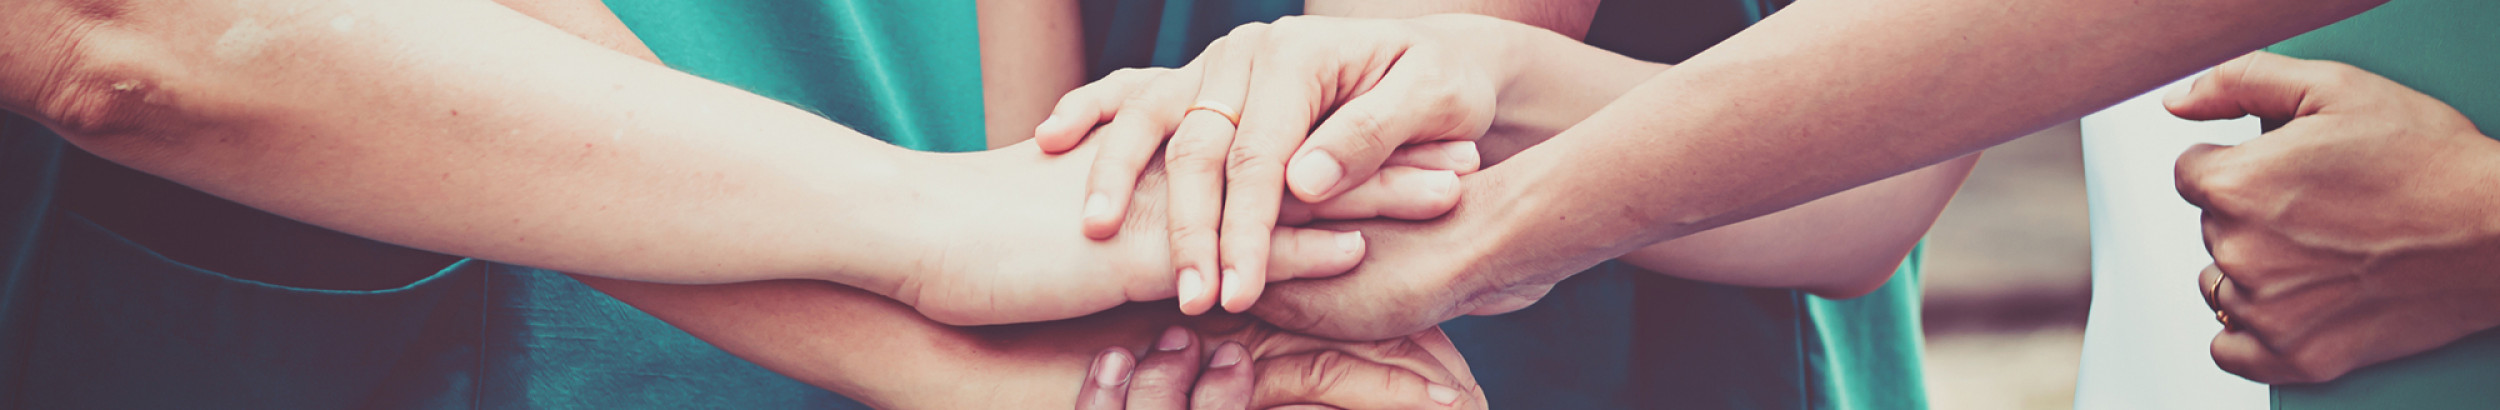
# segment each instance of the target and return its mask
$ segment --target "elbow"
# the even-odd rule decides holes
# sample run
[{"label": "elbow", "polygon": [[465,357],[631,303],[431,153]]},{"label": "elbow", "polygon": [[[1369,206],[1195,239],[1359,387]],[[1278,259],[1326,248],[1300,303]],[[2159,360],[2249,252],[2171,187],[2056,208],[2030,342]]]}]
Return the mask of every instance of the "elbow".
[{"label": "elbow", "polygon": [[1885,285],[1898,270],[1897,263],[1893,265],[1868,266],[1837,273],[1831,283],[1801,287],[1799,289],[1823,298],[1838,300],[1855,298],[1869,294]]}]

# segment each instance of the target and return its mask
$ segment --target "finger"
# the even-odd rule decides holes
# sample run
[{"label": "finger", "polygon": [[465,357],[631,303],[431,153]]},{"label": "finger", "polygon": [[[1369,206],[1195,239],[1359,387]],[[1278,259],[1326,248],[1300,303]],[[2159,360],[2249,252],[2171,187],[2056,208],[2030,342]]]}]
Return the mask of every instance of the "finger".
[{"label": "finger", "polygon": [[2201,271],[2197,278],[2198,289],[2209,309],[2218,312],[2223,310],[2217,295],[2217,286],[2223,275],[2218,265],[2210,265]]},{"label": "finger", "polygon": [[1196,334],[1176,326],[1167,329],[1151,347],[1152,351],[1140,360],[1128,389],[1126,408],[1130,410],[1180,410],[1189,405],[1189,394],[1197,382],[1202,364]]},{"label": "finger", "polygon": [[1443,364],[1455,377],[1458,386],[1472,387],[1478,385],[1471,368],[1453,342],[1442,328],[1435,326],[1425,331],[1409,336],[1415,345],[1423,349],[1439,363]]},{"label": "finger", "polygon": [[1470,139],[1482,136],[1491,125],[1492,97],[1455,81],[1440,81],[1446,77],[1425,72],[1436,67],[1412,65],[1396,67],[1378,86],[1346,102],[1309,133],[1309,141],[1300,141],[1288,172],[1293,194],[1306,201],[1319,202],[1346,192],[1375,172],[1398,147],[1419,142]]},{"label": "finger", "polygon": [[2324,380],[2299,370],[2288,358],[2269,347],[2253,333],[2239,330],[2226,329],[2216,335],[2210,346],[2210,352],[2216,364],[2223,370],[2262,383],[2310,383]]},{"label": "finger", "polygon": [[2222,119],[2250,115],[2277,121],[2311,114],[2324,107],[2321,103],[2335,100],[2321,94],[2334,92],[2333,86],[2367,76],[2352,76],[2356,69],[2339,63],[2297,59],[2260,51],[2241,56],[2217,66],[2209,73],[2199,78],[2185,91],[2175,91],[2164,97],[2164,106],[2176,116],[2193,120]]},{"label": "finger", "polygon": [[[1234,139],[1235,124],[1219,110],[1188,110],[1166,150],[1166,172],[1169,185],[1169,224],[1173,262],[1180,270],[1179,302],[1184,313],[1197,314],[1213,307],[1226,286],[1240,286],[1218,276],[1219,224],[1223,215],[1226,156]],[[1194,104],[1211,104],[1229,109],[1240,107],[1255,43],[1258,39],[1254,23],[1236,29],[1233,35],[1220,39],[1201,57],[1206,64]],[[1262,238],[1258,245],[1267,245]]]},{"label": "finger", "polygon": [[2174,164],[2174,183],[2183,200],[2195,206],[2211,211],[2211,198],[2205,186],[2210,176],[2224,170],[2217,166],[2220,158],[2230,147],[2200,143],[2190,147],[2180,155]]},{"label": "finger", "polygon": [[[1227,123],[1228,127],[1210,127],[1208,132],[1224,131],[1225,145],[1200,145],[1205,151],[1196,153],[1220,164],[1215,170],[1220,173],[1203,179],[1221,182],[1219,193],[1192,195],[1192,201],[1215,200],[1211,203],[1199,202],[1183,204],[1177,196],[1173,202],[1176,218],[1182,211],[1177,207],[1188,206],[1191,213],[1211,212],[1215,217],[1191,222],[1204,222],[1213,234],[1216,253],[1210,258],[1219,272],[1218,301],[1226,310],[1237,312],[1248,304],[1243,295],[1253,298],[1264,285],[1269,237],[1279,208],[1271,202],[1266,206],[1251,206],[1265,211],[1246,214],[1242,200],[1255,200],[1256,195],[1244,196],[1237,179],[1241,172],[1237,149],[1244,141],[1237,133],[1243,123]],[[1252,111],[1245,106],[1245,93],[1252,84],[1260,57],[1256,54],[1264,40],[1267,24],[1253,23],[1237,27],[1224,38],[1229,42],[1219,65],[1210,65],[1200,91],[1200,100],[1242,109],[1240,119],[1246,119]],[[1281,172],[1281,167],[1270,171]]]},{"label": "finger", "polygon": [[1254,365],[1249,362],[1246,350],[1238,342],[1226,342],[1209,353],[1206,368],[1199,378],[1191,396],[1191,409],[1204,410],[1239,410],[1248,408],[1255,385],[1256,376],[1253,372]]},{"label": "finger", "polygon": [[1262,358],[1257,361],[1258,380],[1251,407],[1262,408],[1293,404],[1323,404],[1340,408],[1379,409],[1452,409],[1466,394],[1456,388],[1431,382],[1415,370],[1383,363],[1337,350],[1322,350]]},{"label": "finger", "polygon": [[1120,113],[1098,132],[1101,149],[1096,155],[1088,179],[1088,194],[1082,217],[1083,230],[1090,239],[1107,239],[1117,235],[1129,212],[1133,190],[1144,170],[1181,120],[1181,111],[1195,94],[1200,72],[1192,66],[1169,72],[1155,78],[1149,88],[1137,92],[1121,104]]},{"label": "finger", "polygon": [[1473,173],[1481,168],[1482,158],[1475,141],[1445,141],[1408,145],[1395,150],[1382,164],[1383,169],[1402,166],[1431,170],[1443,170],[1454,171],[1461,175]]},{"label": "finger", "polygon": [[1345,194],[1320,203],[1307,205],[1310,216],[1317,219],[1348,220],[1381,217],[1409,220],[1424,220],[1438,217],[1454,208],[1462,195],[1459,177],[1452,171],[1433,171],[1407,167],[1391,167],[1373,175],[1372,179]]},{"label": "finger", "polygon": [[1341,274],[1351,269],[1362,260],[1364,245],[1360,232],[1340,232],[1316,229],[1277,227],[1272,237],[1274,253],[1269,255],[1270,265],[1276,275],[1272,280],[1324,277]]},{"label": "finger", "polygon": [[1082,410],[1119,410],[1125,406],[1125,398],[1128,392],[1127,383],[1135,361],[1125,348],[1113,347],[1103,350],[1089,368],[1086,379],[1082,384],[1077,401],[1076,408]]},{"label": "finger", "polygon": [[1166,70],[1158,68],[1138,69],[1133,68],[1117,70],[1099,80],[1079,87],[1062,96],[1055,104],[1050,115],[1035,128],[1035,142],[1045,153],[1062,153],[1077,146],[1094,126],[1112,118],[1122,102]]}]

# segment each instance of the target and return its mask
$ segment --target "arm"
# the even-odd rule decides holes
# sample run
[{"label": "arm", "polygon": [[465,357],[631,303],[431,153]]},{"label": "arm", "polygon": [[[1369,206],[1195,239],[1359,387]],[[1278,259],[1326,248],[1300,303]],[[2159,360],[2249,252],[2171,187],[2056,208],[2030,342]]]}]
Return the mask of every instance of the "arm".
[{"label": "arm", "polygon": [[[1176,324],[1189,325],[1206,334],[1193,348],[1206,349],[1227,342],[1250,346],[1248,358],[1259,364],[1255,373],[1234,372],[1239,376],[1257,378],[1265,387],[1247,399],[1265,402],[1421,403],[1430,396],[1413,393],[1434,380],[1477,391],[1461,360],[1438,334],[1414,340],[1433,350],[1422,357],[1389,349],[1399,344],[1360,345],[1315,343],[1234,318],[1183,318],[1156,310],[1124,309],[1088,318],[1048,324],[964,329],[931,321],[904,304],[849,286],[813,281],[777,281],[701,286],[657,284],[575,275],[577,279],[728,351],[777,372],[882,408],[992,408],[1001,403],[1064,408],[1077,399],[1068,381],[1082,380],[1089,370],[1084,363],[1106,345],[1144,352],[1162,328]],[[610,48],[653,62],[657,59],[597,1],[504,0],[512,8]],[[1393,392],[1340,390],[1318,381],[1294,378],[1320,366],[1363,371],[1357,379],[1383,382],[1402,390]],[[1446,376],[1414,364],[1450,363],[1457,374]],[[1319,351],[1336,351],[1356,359],[1321,363]],[[987,375],[968,384],[966,375]]]},{"label": "arm", "polygon": [[788,106],[618,54],[490,2],[172,2],[115,8],[81,2],[41,1],[8,11],[8,42],[23,45],[0,59],[0,103],[61,131],[72,143],[108,159],[258,208],[349,233],[429,250],[596,275],[680,283],[710,283],[772,278],[820,278],[876,289],[897,286],[892,274],[933,258],[927,218],[857,218],[850,215],[918,215],[945,198],[930,179],[957,178],[940,166]]},{"label": "arm", "polygon": [[[1552,139],[1466,178],[1462,202],[1448,217],[1420,224],[1361,223],[1370,251],[1356,272],[1324,280],[1288,282],[1258,304],[1254,313],[1293,329],[1344,338],[1382,337],[1491,307],[1525,306],[1569,274],[1644,247],[1784,209],[1841,190],[1942,161],[2075,117],[2237,54],[2365,10],[2378,1],[2345,0],[2290,7],[2252,0],[2221,0],[2120,3],[2073,0],[1983,1],[1965,0],[1833,1],[1804,2],[1659,75]],[[1575,76],[1568,54],[1580,48],[1556,37],[1481,35],[1479,40],[1525,42],[1508,61],[1529,61],[1517,76]]]},{"label": "arm", "polygon": [[1483,15],[1514,21],[1555,31],[1576,40],[1585,39],[1599,5],[1599,0],[1467,0],[1459,1],[1437,0],[1305,0],[1305,12],[1310,15],[1376,18],[1399,18],[1448,13],[1462,13]]},{"label": "arm", "polygon": [[[1550,142],[1477,176],[1489,185],[1524,187],[1491,180],[1534,181],[1536,189],[1508,204],[1484,204],[1533,222],[1497,235],[1529,249],[1553,249],[1551,242],[1570,242],[1580,256],[1533,262],[1533,270],[1574,269],[1658,240],[1678,237],[1768,213],[1886,176],[1958,156],[2085,113],[2232,56],[2364,10],[2378,1],[2312,2],[2301,7],[2237,0],[2148,2],[1915,0],[1907,2],[1829,1],[1801,3],[1653,79]],[[1564,165],[1625,170],[1607,173],[1566,172]],[[1795,172],[1792,164],[1813,164],[1815,172]]]}]

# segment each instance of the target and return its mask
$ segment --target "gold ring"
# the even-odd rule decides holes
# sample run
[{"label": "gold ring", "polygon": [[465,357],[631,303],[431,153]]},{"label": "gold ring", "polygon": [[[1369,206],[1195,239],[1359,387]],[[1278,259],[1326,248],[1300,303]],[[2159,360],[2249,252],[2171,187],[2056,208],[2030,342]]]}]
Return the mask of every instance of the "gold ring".
[{"label": "gold ring", "polygon": [[1222,116],[1230,123],[1236,127],[1240,125],[1239,115],[1228,105],[1218,102],[1207,100],[1200,100],[1187,109],[1184,113],[1184,117],[1190,112],[1203,110],[1213,112]]},{"label": "gold ring", "polygon": [[2227,273],[2224,273],[2217,268],[2218,279],[2212,287],[2209,300],[2212,302],[2216,319],[2224,326],[2226,330],[2233,329],[2229,315],[2221,308],[2219,291],[2228,280]]}]

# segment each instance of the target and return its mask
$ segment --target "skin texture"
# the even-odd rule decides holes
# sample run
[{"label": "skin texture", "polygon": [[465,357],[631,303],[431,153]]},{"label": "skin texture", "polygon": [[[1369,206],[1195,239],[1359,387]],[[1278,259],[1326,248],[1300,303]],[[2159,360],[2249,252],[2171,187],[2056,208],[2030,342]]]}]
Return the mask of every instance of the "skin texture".
[{"label": "skin texture", "polygon": [[[1961,156],[2059,122],[2067,121],[2196,70],[2376,6],[2375,0],[2321,1],[2293,8],[2255,0],[2179,0],[2118,3],[2087,0],[1837,0],[1799,3],[1638,86],[1554,138],[1463,179],[1465,195],[1449,216],[1401,226],[1366,223],[1337,226],[1364,230],[1368,255],[1353,274],[1275,285],[1251,312],[1290,328],[1349,339],[1397,335],[1483,308],[1529,301],[1563,277],[1639,248],[1767,214],[1870,182]],[[1575,47],[1553,39],[1513,37],[1533,45],[1511,49],[1533,69],[1566,69],[1547,54]]]},{"label": "skin texture", "polygon": [[[14,46],[1,62],[0,106],[34,117],[97,156],[243,204],[330,229],[420,249],[597,276],[666,283],[705,284],[788,278],[831,280],[902,300],[949,324],[995,324],[1065,318],[1172,295],[1160,240],[1091,242],[1052,234],[1076,228],[1058,215],[1076,214],[1082,176],[1077,161],[1040,157],[1029,148],[951,155],[916,153],[893,147],[796,108],[613,51],[495,3],[280,0],[242,3],[180,2],[147,5],[60,0],[31,3],[8,14]],[[1287,232],[1284,254],[1314,275],[1333,273],[1352,261],[1340,237],[1323,232]]]},{"label": "skin texture", "polygon": [[[1274,278],[1262,259],[1249,256],[1268,252],[1255,226],[1273,226],[1284,185],[1280,174],[1285,158],[1308,132],[1322,137],[1346,133],[1343,120],[1334,128],[1313,126],[1333,107],[1376,86],[1393,90],[1378,95],[1409,96],[1415,88],[1438,88],[1437,78],[1381,83],[1365,78],[1305,75],[1320,68],[1292,63],[1301,61],[1256,58],[1280,47],[1265,45],[1265,23],[1250,23],[1210,45],[1191,66],[1202,68],[1188,75],[1205,81],[1179,80],[1157,85],[1159,95],[1170,90],[1173,103],[1143,102],[1128,105],[1155,125],[1122,130],[1136,133],[1115,143],[1094,174],[1084,220],[1089,238],[1111,238],[1128,211],[1123,190],[1150,153],[1171,136],[1163,158],[1174,171],[1171,237],[1185,312],[1202,312],[1219,303],[1229,311],[1240,312],[1257,300],[1266,278]],[[1576,1],[1528,1],[1386,2],[1316,1],[1305,3],[1310,14],[1357,17],[1414,16],[1447,12],[1473,13],[1523,22],[1580,37],[1585,35],[1596,2]],[[1428,129],[1393,129],[1412,138],[1375,144],[1378,149],[1364,151],[1357,170],[1323,196],[1304,194],[1303,199],[1333,197],[1373,177],[1391,148],[1410,144],[1470,140],[1484,133],[1485,118],[1479,116],[1393,122],[1389,124],[1422,125]],[[1046,149],[1054,152],[1074,146],[1087,128],[1105,119],[1082,111],[1070,112],[1064,109],[1036,131]],[[1378,110],[1429,114],[1470,111],[1438,109],[1445,104],[1488,104],[1492,95],[1480,92],[1469,97],[1446,100],[1372,98],[1356,105],[1375,105]],[[1425,55],[1375,52],[1353,58],[1379,65]],[[1223,107],[1215,110],[1187,109],[1201,102]],[[1282,18],[1278,24],[1293,24],[1304,16]],[[1350,75],[1363,71],[1356,68],[1336,70]],[[1481,91],[1484,87],[1458,87],[1467,91]],[[1180,109],[1179,117],[1161,116]]]},{"label": "skin texture", "polygon": [[[905,153],[789,107],[662,68],[595,2],[382,2],[183,2],[41,1],[1,13],[0,107],[34,117],[100,156],[256,207],[336,229],[410,245],[585,273],[693,283],[745,280],[734,275],[872,277],[881,269],[921,272],[978,261],[920,258],[989,244],[960,238],[1017,238],[969,233],[910,221],[917,206],[934,215],[989,215],[955,201],[995,193],[1013,197],[1051,188],[1026,179],[1057,174],[1073,204],[1081,162],[1049,160],[1029,149],[947,156]],[[1473,391],[1427,350],[1401,343],[1342,343],[1285,334],[1243,318],[1184,319],[1170,315],[1115,314],[1083,321],[1014,327],[956,328],[923,317],[915,308],[856,287],[818,281],[753,282],[710,286],[661,285],[584,277],[586,282],[768,368],[878,404],[906,408],[988,408],[1000,402],[1073,404],[1071,381],[1090,349],[1148,341],[1145,333],[1190,319],[1212,338],[1245,344],[1257,360],[1304,360],[1322,368],[1389,365],[1401,371],[1371,370]],[[1071,248],[1027,244],[1034,254],[1093,259],[1077,271],[1099,277],[1102,265],[1154,260],[1160,250],[1097,243]],[[892,191],[861,176],[893,173],[953,181],[943,189]],[[818,216],[891,207],[892,216],[808,227]],[[1346,254],[1333,234],[1289,249],[1314,249],[1314,263]],[[964,374],[1002,375],[979,394],[935,394],[961,389]],[[848,235],[903,232],[867,244],[824,236],[837,228],[863,228]],[[1330,390],[1262,389],[1262,400],[1323,400],[1279,395]],[[905,280],[851,281],[900,296]],[[892,196],[873,201],[828,201],[835,194]],[[868,259],[842,260],[844,252],[885,253]],[[1288,374],[1275,379],[1280,387],[1298,386]],[[1118,294],[1132,288],[1085,283]],[[1148,288],[1169,283],[1157,273]]]},{"label": "skin texture", "polygon": [[[1558,42],[1557,35],[1517,24],[1470,17],[1449,16],[1407,20],[1286,19],[1273,27],[1246,26],[1234,36],[1260,36],[1266,50],[1261,58],[1323,78],[1357,74],[1352,83],[1371,85],[1347,95],[1304,96],[1302,111],[1331,112],[1299,149],[1349,152],[1335,157],[1378,159],[1387,148],[1453,138],[1478,147],[1484,157],[1500,160],[1547,139],[1666,68],[1582,46],[1537,57],[1570,70],[1545,70],[1531,77],[1502,48],[1510,43],[1484,41],[1460,33],[1504,32],[1503,38],[1534,38]],[[1828,197],[1774,215],[1639,249],[1623,257],[1638,266],[1680,277],[1750,286],[1795,287],[1834,297],[1859,296],[1883,284],[1924,233],[1976,160],[1975,154]],[[1100,133],[1106,146],[1094,169],[1097,187],[1105,174],[1127,169],[1113,159],[1151,152],[1166,127],[1121,128],[1125,122],[1153,122],[1167,118],[1148,115],[1142,119],[1116,119]],[[1203,58],[1173,75],[1183,81],[1157,83],[1149,93],[1189,86],[1197,71],[1228,64]],[[1474,308],[1473,313],[1500,313],[1524,307],[1544,290],[1539,286],[1492,305]],[[1266,116],[1253,112],[1243,126],[1290,117],[1271,129],[1308,129],[1309,117]],[[1048,132],[1039,140],[1045,148],[1075,146],[1072,139]],[[1096,98],[1091,87],[1074,92],[1062,102],[1062,112],[1091,112],[1068,109],[1070,102]],[[1226,216],[1226,223],[1254,229],[1269,218]],[[1182,286],[1184,312],[1199,311],[1188,295],[1212,297],[1212,290],[1193,292]],[[1198,142],[1185,132],[1173,136],[1171,153]],[[1358,167],[1346,178],[1369,178],[1370,167]],[[1219,195],[1227,203],[1249,195],[1242,191]],[[1292,90],[1298,87],[1251,85],[1255,90]],[[1209,50],[1229,49],[1243,43],[1218,43]],[[1223,129],[1224,121],[1203,121],[1202,125]],[[1241,176],[1243,167],[1216,171]],[[1398,70],[1375,67],[1395,60]],[[1449,124],[1476,124],[1458,132]],[[1272,182],[1279,167],[1265,167]],[[1262,68],[1261,73],[1297,71]]]},{"label": "skin texture", "polygon": [[2178,190],[2187,201],[2204,209],[2205,243],[2217,262],[2199,275],[2199,288],[2229,320],[2210,346],[2214,359],[2225,370],[2265,383],[2311,383],[2332,380],[2354,369],[2436,348],[2478,331],[2500,326],[2500,219],[2491,206],[2500,195],[2500,147],[2455,110],[2430,97],[2373,74],[2343,64],[2256,53],[2225,63],[2197,81],[2190,91],[2167,97],[2164,105],[2181,118],[2207,120],[2253,115],[2280,126],[2249,142],[2233,147],[2202,145],[2183,153],[2177,164]]},{"label": "skin texture", "polygon": [[984,113],[989,147],[997,148],[1031,139],[1034,125],[1043,122],[1053,100],[1084,83],[1085,50],[1078,3],[1074,0],[980,0],[977,4],[980,32]]},{"label": "skin texture", "polygon": [[[1396,369],[1387,367],[1356,367],[1335,372],[1315,371],[1307,366],[1324,361],[1265,360],[1254,363],[1245,360],[1247,350],[1237,343],[1210,344],[1185,328],[1176,327],[1166,330],[1143,357],[1119,346],[1106,349],[1096,357],[1079,392],[1077,410],[1112,410],[1286,408],[1437,408],[1420,402],[1377,399],[1381,397],[1410,397],[1420,394],[1439,405],[1485,402],[1481,390],[1468,392],[1426,383],[1409,383],[1385,387],[1389,392],[1377,391],[1378,386],[1351,386],[1344,382],[1376,378],[1369,373]],[[1292,402],[1273,400],[1284,395],[1261,391],[1265,389],[1301,389],[1293,386],[1347,386],[1324,405],[1312,402]],[[1273,379],[1261,379],[1265,384],[1252,383],[1255,366],[1282,366],[1286,369],[1263,368],[1254,372],[1273,374],[1298,374],[1308,378],[1340,379],[1339,383],[1273,383]],[[1437,331],[1418,336],[1416,345],[1437,357],[1456,357],[1456,352]],[[1459,377],[1467,383],[1473,383],[1462,362],[1454,362]],[[1325,392],[1312,397],[1327,397]]]}]

